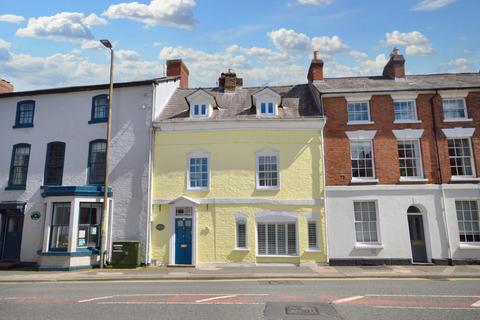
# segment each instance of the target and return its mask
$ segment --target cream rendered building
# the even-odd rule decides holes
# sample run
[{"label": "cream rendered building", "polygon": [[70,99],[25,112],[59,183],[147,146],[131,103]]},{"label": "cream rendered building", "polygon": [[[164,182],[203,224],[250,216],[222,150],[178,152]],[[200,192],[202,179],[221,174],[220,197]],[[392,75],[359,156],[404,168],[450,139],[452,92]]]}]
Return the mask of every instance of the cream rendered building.
[{"label": "cream rendered building", "polygon": [[154,123],[155,134],[153,156],[152,199],[151,262],[155,265],[204,265],[213,264],[248,265],[268,263],[314,264],[326,261],[323,172],[322,163],[322,134],[324,119],[314,90],[308,85],[261,88],[242,88],[242,80],[230,72],[221,74],[219,87],[204,89],[177,89]]}]

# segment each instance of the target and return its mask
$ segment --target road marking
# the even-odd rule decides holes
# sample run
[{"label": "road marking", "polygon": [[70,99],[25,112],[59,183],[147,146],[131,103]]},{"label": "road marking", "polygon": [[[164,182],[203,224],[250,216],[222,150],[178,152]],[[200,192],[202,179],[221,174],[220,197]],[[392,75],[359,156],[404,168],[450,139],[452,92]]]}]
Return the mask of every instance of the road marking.
[{"label": "road marking", "polygon": [[480,297],[480,296],[476,295],[417,295],[397,294],[367,294],[364,296],[371,297],[424,297],[443,298],[476,298]]},{"label": "road marking", "polygon": [[404,306],[373,306],[374,308],[387,309],[409,309],[428,310],[476,310],[480,311],[478,308],[464,307],[422,307]]},{"label": "road marking", "polygon": [[[163,305],[200,305],[194,302],[99,302],[96,304],[107,305],[114,304],[118,304],[145,305],[154,304]],[[220,305],[263,305],[266,303],[262,302],[213,302],[209,304]]]},{"label": "road marking", "polygon": [[364,298],[364,296],[353,296],[351,297],[345,298],[336,300],[331,303],[337,304],[358,300]]},{"label": "road marking", "polygon": [[80,300],[77,302],[80,303],[89,302],[93,301],[109,299],[113,298],[113,296],[104,296],[102,297],[96,297],[88,299]]},{"label": "road marking", "polygon": [[187,293],[160,293],[158,294],[155,293],[151,294],[125,294],[115,295],[115,297],[131,297],[152,296],[171,296],[175,295],[180,296],[213,296],[211,295],[218,296],[225,296],[229,295],[242,296],[267,296],[270,294],[263,294],[265,293],[260,294],[236,293]]},{"label": "road marking", "polygon": [[470,306],[472,307],[480,307],[480,300],[477,301]]},{"label": "road marking", "polygon": [[210,301],[216,300],[230,298],[238,296],[236,295],[223,295],[225,296],[220,296],[209,298],[201,299],[196,301],[196,303],[198,303]]}]

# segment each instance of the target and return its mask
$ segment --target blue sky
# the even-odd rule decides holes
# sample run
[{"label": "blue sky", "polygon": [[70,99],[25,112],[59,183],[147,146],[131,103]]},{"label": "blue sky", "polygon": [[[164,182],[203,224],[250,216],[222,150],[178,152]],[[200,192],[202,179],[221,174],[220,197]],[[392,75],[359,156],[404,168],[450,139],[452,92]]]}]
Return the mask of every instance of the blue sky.
[{"label": "blue sky", "polygon": [[480,1],[476,0],[266,0],[161,0],[130,2],[126,0],[101,1],[97,0],[72,1],[52,0],[36,1],[0,0],[0,77],[13,83],[17,91],[33,89],[108,82],[108,51],[99,45],[98,39],[107,38],[113,42],[117,54],[115,74],[115,81],[124,81],[153,78],[163,76],[165,59],[182,58],[190,69],[190,85],[195,86],[215,86],[220,72],[231,68],[243,79],[246,86],[301,83],[306,82],[306,74],[313,50],[318,50],[325,63],[325,77],[368,75],[380,74],[393,47],[398,47],[405,56],[407,74],[450,72],[478,72],[480,68],[480,23],[478,17]]}]

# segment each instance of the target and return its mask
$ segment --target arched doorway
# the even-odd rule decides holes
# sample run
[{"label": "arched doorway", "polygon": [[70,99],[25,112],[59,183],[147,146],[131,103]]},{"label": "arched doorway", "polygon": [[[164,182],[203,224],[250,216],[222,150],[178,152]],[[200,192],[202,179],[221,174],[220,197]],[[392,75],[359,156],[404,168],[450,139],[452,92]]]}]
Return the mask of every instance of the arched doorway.
[{"label": "arched doorway", "polygon": [[413,262],[417,262],[424,263],[428,262],[424,229],[423,217],[419,208],[415,206],[410,206],[407,210],[408,222],[412,254],[412,258]]}]

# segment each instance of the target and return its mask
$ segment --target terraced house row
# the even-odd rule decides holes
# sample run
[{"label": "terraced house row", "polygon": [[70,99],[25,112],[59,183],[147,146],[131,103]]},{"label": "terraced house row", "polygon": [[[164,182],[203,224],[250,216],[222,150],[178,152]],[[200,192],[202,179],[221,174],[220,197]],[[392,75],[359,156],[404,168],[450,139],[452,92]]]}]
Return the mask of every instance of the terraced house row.
[{"label": "terraced house row", "polygon": [[167,60],[167,77],[115,84],[112,99],[112,134],[109,167],[108,206],[106,224],[101,226],[103,202],[108,104],[108,84],[17,92],[4,80],[0,86],[0,131],[0,260],[32,265],[48,270],[69,270],[99,265],[101,235],[106,239],[106,255],[109,262],[117,250],[116,241],[135,240],[140,242],[141,263],[149,265],[244,265],[277,263],[306,264],[328,263],[337,264],[479,263],[480,259],[479,183],[480,147],[480,73],[406,75],[404,57],[395,49],[382,74],[368,77],[324,78],[323,61],[314,54],[305,83],[284,86],[244,87],[243,80],[230,70],[219,76],[218,84],[207,88],[189,88],[188,83],[189,70],[181,60]]}]

